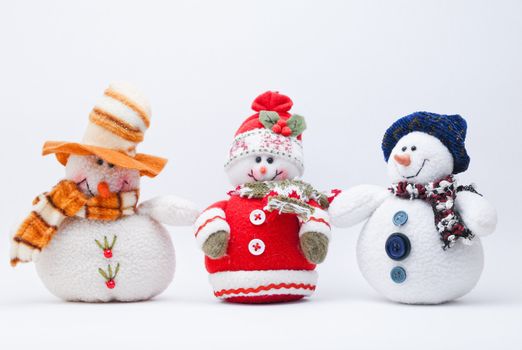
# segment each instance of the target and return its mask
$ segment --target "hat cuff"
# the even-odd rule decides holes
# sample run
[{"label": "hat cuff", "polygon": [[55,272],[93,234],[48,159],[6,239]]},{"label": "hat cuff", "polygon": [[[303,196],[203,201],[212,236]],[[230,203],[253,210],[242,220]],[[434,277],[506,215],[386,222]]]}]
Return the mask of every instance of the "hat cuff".
[{"label": "hat cuff", "polygon": [[285,158],[293,163],[299,168],[301,175],[304,171],[303,154],[303,149],[302,142],[295,137],[291,136],[286,137],[280,134],[277,134],[268,129],[254,129],[237,135],[233,141],[232,146],[229,152],[229,158],[224,168],[229,168],[235,161],[251,155],[262,154],[272,155]]}]

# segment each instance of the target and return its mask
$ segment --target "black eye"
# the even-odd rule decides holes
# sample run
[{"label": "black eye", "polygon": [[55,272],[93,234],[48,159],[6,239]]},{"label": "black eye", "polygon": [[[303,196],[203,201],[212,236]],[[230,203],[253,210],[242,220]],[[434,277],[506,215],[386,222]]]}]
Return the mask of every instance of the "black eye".
[{"label": "black eye", "polygon": [[97,159],[97,164],[101,166],[105,163],[104,162],[102,159]]},{"label": "black eye", "polygon": [[267,158],[267,160],[268,164],[272,164],[274,161],[275,160],[271,157]]},{"label": "black eye", "polygon": [[255,159],[256,163],[261,163],[262,159],[263,158],[259,156],[255,158],[257,159],[256,160]]},{"label": "black eye", "polygon": [[108,163],[108,167],[110,168],[114,168],[114,164],[110,163]]},{"label": "black eye", "polygon": [[407,148],[406,146],[402,147],[401,151],[402,150],[404,153],[407,149]]},{"label": "black eye", "polygon": [[417,147],[416,146],[412,146],[411,149],[412,151],[416,151],[417,149]]}]

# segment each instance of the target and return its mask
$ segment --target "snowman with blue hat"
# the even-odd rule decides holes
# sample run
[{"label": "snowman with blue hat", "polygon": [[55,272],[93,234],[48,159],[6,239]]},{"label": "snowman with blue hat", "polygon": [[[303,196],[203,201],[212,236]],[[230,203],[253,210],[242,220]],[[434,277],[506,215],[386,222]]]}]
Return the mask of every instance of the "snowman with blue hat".
[{"label": "snowman with blue hat", "polygon": [[370,185],[360,185],[340,193],[332,202],[329,211],[333,225],[340,227],[349,227],[368,219],[361,232],[357,246],[357,257],[360,270],[371,286],[388,299],[406,304],[438,304],[459,298],[472,290],[480,278],[484,262],[484,256],[480,238],[492,233],[496,226],[497,218],[495,208],[472,186],[458,186],[454,175],[466,171],[470,161],[465,146],[467,123],[460,115],[442,115],[425,112],[417,112],[397,120],[387,131],[383,137],[382,147],[391,183],[388,189]]}]

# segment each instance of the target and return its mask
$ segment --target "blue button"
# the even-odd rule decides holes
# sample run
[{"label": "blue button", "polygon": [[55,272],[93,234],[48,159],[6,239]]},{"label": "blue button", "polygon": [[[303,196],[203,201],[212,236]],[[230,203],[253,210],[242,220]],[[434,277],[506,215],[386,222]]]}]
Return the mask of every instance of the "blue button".
[{"label": "blue button", "polygon": [[403,226],[408,220],[408,215],[406,212],[402,211],[399,211],[393,215],[393,221],[394,225],[399,226]]},{"label": "blue button", "polygon": [[405,281],[407,277],[405,269],[399,266],[395,266],[391,271],[390,276],[393,281],[398,284],[402,283]]},{"label": "blue button", "polygon": [[409,238],[405,235],[401,233],[395,233],[390,235],[387,240],[385,246],[385,250],[388,256],[393,260],[399,261],[405,259],[409,255],[411,250],[411,246]]}]

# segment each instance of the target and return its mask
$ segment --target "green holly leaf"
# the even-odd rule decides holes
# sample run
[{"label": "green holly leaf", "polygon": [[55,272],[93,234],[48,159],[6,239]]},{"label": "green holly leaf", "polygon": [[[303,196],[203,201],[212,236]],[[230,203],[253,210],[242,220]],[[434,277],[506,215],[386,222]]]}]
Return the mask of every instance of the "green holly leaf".
[{"label": "green holly leaf", "polygon": [[100,249],[104,250],[104,247],[102,245],[99,241],[95,239],[96,244],[97,244]]},{"label": "green holly leaf", "polygon": [[102,277],[106,280],[110,280],[109,279],[107,275],[103,269],[99,268],[98,271]]},{"label": "green holly leaf", "polygon": [[301,115],[293,114],[287,121],[287,125],[292,131],[291,137],[292,136],[297,136],[303,133],[306,129],[306,123],[304,117],[300,116]]},{"label": "green holly leaf", "polygon": [[117,240],[117,235],[114,235],[112,242],[110,246],[111,251],[114,247]]},{"label": "green holly leaf", "polygon": [[275,125],[280,118],[278,113],[274,111],[260,111],[259,116],[259,121],[266,127],[264,128],[271,129]]}]

